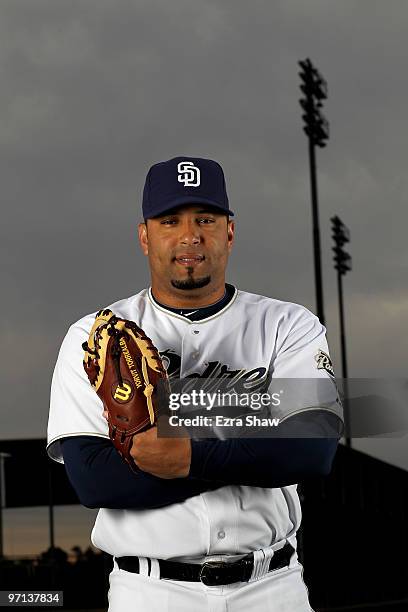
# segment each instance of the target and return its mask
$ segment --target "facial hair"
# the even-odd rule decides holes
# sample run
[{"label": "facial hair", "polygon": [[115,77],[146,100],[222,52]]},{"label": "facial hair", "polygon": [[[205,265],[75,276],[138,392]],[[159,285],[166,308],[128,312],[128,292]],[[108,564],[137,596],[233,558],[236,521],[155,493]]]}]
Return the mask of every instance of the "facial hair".
[{"label": "facial hair", "polygon": [[184,290],[188,290],[201,288],[207,285],[211,282],[211,276],[210,275],[203,277],[195,279],[191,275],[185,280],[171,280],[172,286],[178,289]]}]

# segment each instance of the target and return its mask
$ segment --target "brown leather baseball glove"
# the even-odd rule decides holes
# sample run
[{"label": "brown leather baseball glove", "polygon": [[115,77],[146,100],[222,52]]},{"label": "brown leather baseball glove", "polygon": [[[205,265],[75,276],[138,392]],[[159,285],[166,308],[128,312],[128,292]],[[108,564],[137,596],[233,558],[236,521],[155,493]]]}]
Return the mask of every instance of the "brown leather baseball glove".
[{"label": "brown leather baseball glove", "polygon": [[98,311],[87,342],[81,344],[85,352],[83,365],[90,382],[103,403],[109,426],[109,435],[119,453],[128,463],[134,472],[137,469],[130,452],[134,435],[153,426],[157,420],[159,405],[167,406],[170,392],[170,388],[167,374],[158,351],[152,342],[134,322],[116,317],[110,309]]}]

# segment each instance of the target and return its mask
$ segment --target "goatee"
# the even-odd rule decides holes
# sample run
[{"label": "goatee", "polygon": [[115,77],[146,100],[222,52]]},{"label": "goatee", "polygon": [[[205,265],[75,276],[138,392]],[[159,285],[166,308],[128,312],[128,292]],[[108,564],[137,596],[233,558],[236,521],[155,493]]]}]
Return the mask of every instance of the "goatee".
[{"label": "goatee", "polygon": [[206,276],[199,278],[195,279],[191,277],[185,280],[171,280],[172,286],[178,289],[184,290],[188,290],[201,288],[209,284],[211,280],[211,276]]}]

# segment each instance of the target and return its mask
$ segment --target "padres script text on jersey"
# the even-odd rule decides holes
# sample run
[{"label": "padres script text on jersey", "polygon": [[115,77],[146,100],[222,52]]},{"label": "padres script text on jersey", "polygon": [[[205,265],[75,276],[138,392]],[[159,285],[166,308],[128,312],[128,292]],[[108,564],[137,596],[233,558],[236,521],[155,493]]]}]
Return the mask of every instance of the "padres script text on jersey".
[{"label": "padres script text on jersey", "polygon": [[[319,367],[318,355],[329,355],[324,328],[315,315],[302,306],[236,290],[233,299],[217,314],[199,321],[190,321],[185,317],[166,310],[153,301],[150,290],[143,290],[138,294],[108,306],[118,317],[133,320],[144,329],[162,355],[170,377],[184,378],[196,374],[208,377],[223,374],[251,381],[253,386],[264,381],[269,374],[275,378],[329,379],[331,375],[328,368]],[[296,548],[296,534],[301,518],[300,505],[295,485],[278,488],[269,488],[229,485],[162,508],[145,510],[100,509],[92,534],[92,542],[99,548],[115,556],[136,555],[166,559],[200,559],[213,554],[241,555],[287,539]],[[52,382],[51,403],[48,434],[48,454],[56,461],[63,462],[59,442],[64,437],[90,435],[108,438],[108,429],[101,402],[91,387],[82,366],[83,352],[81,345],[87,338],[94,320],[94,312],[71,326],[62,344]],[[304,396],[302,410],[321,408],[342,417],[334,382],[331,395],[318,407],[310,397]],[[291,415],[291,409],[285,405],[285,413],[277,414],[282,420]]]}]

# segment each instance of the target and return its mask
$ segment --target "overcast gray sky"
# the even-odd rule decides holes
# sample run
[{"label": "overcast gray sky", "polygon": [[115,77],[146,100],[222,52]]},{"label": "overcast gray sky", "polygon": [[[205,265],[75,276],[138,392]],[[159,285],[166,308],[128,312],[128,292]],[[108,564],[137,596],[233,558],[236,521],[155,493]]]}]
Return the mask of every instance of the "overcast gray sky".
[{"label": "overcast gray sky", "polygon": [[[237,212],[237,243],[229,266],[229,280],[245,290],[295,302],[315,310],[307,145],[300,122],[298,60],[309,56],[329,82],[329,97],[324,110],[332,128],[329,146],[318,152],[320,210],[326,315],[329,341],[337,370],[340,375],[336,283],[331,254],[330,217],[337,213],[351,229],[353,268],[345,282],[350,377],[406,377],[408,312],[407,188],[406,153],[408,145],[406,63],[408,8],[406,0],[308,1],[116,0],[2,0],[0,7],[1,130],[0,135],[2,215],[0,248],[3,272],[3,310],[1,320],[3,344],[2,385],[3,394],[1,439],[45,436],[50,379],[59,346],[70,323],[89,312],[142,289],[148,281],[146,263],[137,246],[136,233],[144,178],[150,164],[178,155],[207,156],[218,160],[224,166],[232,209]],[[407,439],[371,443],[371,452],[408,468]]]}]

